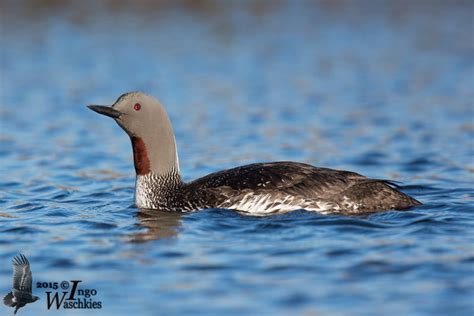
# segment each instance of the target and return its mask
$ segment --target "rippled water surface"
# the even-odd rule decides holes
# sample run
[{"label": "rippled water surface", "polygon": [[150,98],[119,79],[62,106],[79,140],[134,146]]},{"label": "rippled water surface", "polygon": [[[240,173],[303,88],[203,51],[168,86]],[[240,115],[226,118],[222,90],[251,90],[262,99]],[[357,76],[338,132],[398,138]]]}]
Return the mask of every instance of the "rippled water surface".
[{"label": "rippled water surface", "polygon": [[[11,258],[22,251],[31,261],[34,281],[82,280],[86,287],[95,288],[103,310],[61,310],[66,315],[166,315],[189,314],[238,315],[469,315],[474,313],[473,115],[474,81],[473,2],[452,5],[421,1],[414,6],[407,2],[325,2],[312,4],[260,2],[243,4],[192,2],[182,6],[143,1],[136,4],[119,2],[89,3],[45,1],[47,8],[35,2],[3,1],[1,10],[0,185],[0,295],[7,294],[11,285]],[[325,216],[303,211],[261,218],[246,217],[227,210],[208,210],[185,215],[139,210],[133,206],[134,174],[129,139],[113,122],[86,109],[85,104],[111,104],[123,91],[142,90],[158,97],[165,106],[174,125],[183,177],[188,180],[225,168],[257,161],[290,160],[359,172],[372,177],[398,180],[404,190],[425,204],[406,212],[390,211],[359,217]],[[45,291],[33,288],[41,300],[20,310],[18,315],[47,315]],[[1,305],[1,315],[13,312]]]}]

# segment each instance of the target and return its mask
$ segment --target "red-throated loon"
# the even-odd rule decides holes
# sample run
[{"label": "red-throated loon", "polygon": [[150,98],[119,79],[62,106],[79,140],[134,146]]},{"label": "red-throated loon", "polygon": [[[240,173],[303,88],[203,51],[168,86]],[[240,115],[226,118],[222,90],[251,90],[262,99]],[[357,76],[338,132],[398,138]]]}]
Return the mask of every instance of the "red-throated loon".
[{"label": "red-throated loon", "polygon": [[302,209],[328,214],[335,213],[354,214],[394,209],[404,209],[421,204],[419,201],[397,190],[390,181],[371,179],[353,172],[314,167],[307,164],[292,162],[255,163],[213,173],[188,183],[182,181],[179,170],[178,159],[175,139],[171,123],[166,112],[158,100],[151,96],[140,92],[123,93],[112,106],[89,105],[89,108],[96,112],[113,118],[130,137],[132,144],[136,177],[135,200],[136,206],[140,208],[170,210],[183,212],[211,208],[220,208],[233,209],[245,214],[260,215],[285,212]]}]

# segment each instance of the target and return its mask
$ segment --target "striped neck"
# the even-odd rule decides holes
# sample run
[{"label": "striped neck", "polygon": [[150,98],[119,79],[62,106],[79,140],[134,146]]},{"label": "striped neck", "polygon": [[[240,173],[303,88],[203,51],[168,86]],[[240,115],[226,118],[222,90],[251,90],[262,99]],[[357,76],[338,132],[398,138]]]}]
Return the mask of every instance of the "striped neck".
[{"label": "striped neck", "polygon": [[183,182],[177,170],[174,169],[165,174],[159,174],[152,171],[142,175],[138,174],[137,173],[135,191],[135,203],[138,208],[153,209],[163,209],[170,210],[176,207],[176,204],[179,199],[179,195]]}]

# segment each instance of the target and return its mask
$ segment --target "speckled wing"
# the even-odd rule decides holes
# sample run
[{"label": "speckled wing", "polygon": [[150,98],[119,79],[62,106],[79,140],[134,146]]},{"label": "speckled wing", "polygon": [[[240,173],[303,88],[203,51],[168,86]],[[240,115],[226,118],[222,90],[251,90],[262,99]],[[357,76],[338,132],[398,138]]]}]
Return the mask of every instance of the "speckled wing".
[{"label": "speckled wing", "polygon": [[236,197],[251,192],[262,195],[267,193],[287,195],[313,199],[319,197],[327,197],[340,192],[348,188],[359,180],[368,178],[356,173],[315,167],[310,165],[292,162],[273,162],[271,163],[259,163],[251,164],[210,174],[204,177],[189,183],[190,188],[199,188],[200,191],[207,194],[218,193],[224,201],[227,197]]},{"label": "speckled wing", "polygon": [[26,292],[32,294],[32,275],[29,262],[24,255],[21,254],[13,259],[13,290],[16,291]]},{"label": "speckled wing", "polygon": [[417,205],[421,205],[421,202],[393,188],[394,184],[389,181],[368,179],[361,181],[341,192],[341,195],[350,201],[354,201],[359,204],[363,211],[375,211],[383,209],[396,209],[400,210],[409,208]]},{"label": "speckled wing", "polygon": [[271,190],[269,191],[282,190],[304,194],[307,190],[309,194],[341,191],[349,186],[354,180],[367,178],[356,173],[315,167],[307,164],[291,162],[274,162],[270,163],[255,163],[210,174],[194,181],[189,184],[206,189],[225,187],[237,191],[249,189],[252,190]]},{"label": "speckled wing", "polygon": [[357,212],[393,208],[403,208],[415,205],[417,201],[391,187],[389,182],[382,180],[371,179],[353,172],[323,168],[319,168],[306,164],[291,162],[273,162],[271,163],[259,163],[247,165],[210,174],[189,184],[190,191],[198,192],[203,200],[214,201],[213,205],[204,205],[208,207],[219,206],[223,207],[252,210],[260,208],[266,212],[273,211],[281,207],[287,210],[302,208],[310,210],[327,211],[331,209],[343,212]]}]

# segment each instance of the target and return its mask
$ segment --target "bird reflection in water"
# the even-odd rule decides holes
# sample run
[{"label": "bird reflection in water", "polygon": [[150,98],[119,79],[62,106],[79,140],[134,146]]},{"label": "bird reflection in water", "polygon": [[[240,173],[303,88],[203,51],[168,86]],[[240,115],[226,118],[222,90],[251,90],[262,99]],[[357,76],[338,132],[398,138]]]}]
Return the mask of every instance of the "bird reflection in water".
[{"label": "bird reflection in water", "polygon": [[137,225],[147,230],[145,231],[132,234],[130,237],[130,242],[143,242],[168,238],[171,238],[177,236],[179,228],[182,225],[181,220],[183,213],[178,212],[164,211],[160,210],[140,209],[136,216],[138,221]]}]

